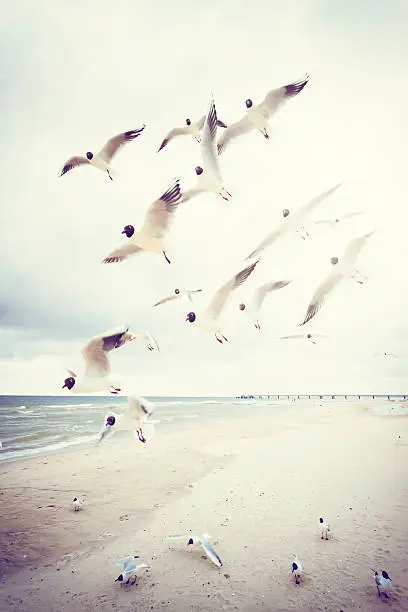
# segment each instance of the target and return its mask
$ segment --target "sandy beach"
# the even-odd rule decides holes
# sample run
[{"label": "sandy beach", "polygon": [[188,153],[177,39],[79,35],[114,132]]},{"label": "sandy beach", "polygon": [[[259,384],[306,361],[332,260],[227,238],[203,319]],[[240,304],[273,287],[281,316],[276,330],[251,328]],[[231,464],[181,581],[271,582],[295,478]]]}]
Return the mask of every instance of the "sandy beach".
[{"label": "sandy beach", "polygon": [[[306,610],[408,610],[408,418],[393,414],[375,415],[372,403],[302,402],[292,405],[252,406],[232,419],[225,409],[213,422],[190,419],[164,434],[157,425],[155,438],[146,445],[136,444],[132,438],[118,435],[105,444],[82,447],[66,452],[3,464],[0,468],[2,486],[0,500],[2,517],[0,609],[5,611],[142,610]],[[133,553],[152,568],[141,574],[136,585],[124,587],[114,581],[120,572],[116,559]],[[186,545],[190,534],[210,533],[223,564],[220,569],[203,557],[201,548]],[[370,568],[388,570],[393,587],[389,601],[378,597]],[[295,552],[305,565],[304,581],[296,586],[289,570]],[[321,515],[331,524],[332,534],[328,541],[321,540],[317,522]],[[75,494],[86,499],[84,510],[74,513],[71,502]],[[185,543],[166,540],[168,535],[186,533]]]}]

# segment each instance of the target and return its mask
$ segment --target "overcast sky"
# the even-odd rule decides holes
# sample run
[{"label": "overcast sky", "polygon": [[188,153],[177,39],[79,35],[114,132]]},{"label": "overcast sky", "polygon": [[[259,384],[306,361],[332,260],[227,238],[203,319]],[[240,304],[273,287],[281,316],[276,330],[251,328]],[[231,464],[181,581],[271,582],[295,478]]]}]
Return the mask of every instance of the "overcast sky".
[{"label": "overcast sky", "polygon": [[[22,0],[9,5],[1,24],[1,214],[0,393],[59,394],[68,367],[82,372],[81,348],[91,336],[126,322],[133,332],[148,330],[156,336],[162,349],[160,356],[131,343],[112,355],[113,370],[144,395],[209,395],[280,392],[407,393],[408,294],[407,289],[407,112],[408,4],[403,0],[290,0],[247,2],[236,0],[209,0],[202,2],[72,0],[68,3]],[[220,159],[225,185],[234,197],[228,204],[209,193],[179,207],[170,236],[172,265],[154,254],[144,254],[117,265],[101,265],[101,260],[126,238],[120,234],[124,224],[140,225],[149,204],[166,190],[176,176],[185,190],[195,183],[194,167],[201,161],[199,144],[187,138],[178,138],[157,155],[156,150],[169,129],[204,115],[212,90],[219,118],[228,124],[243,116],[247,97],[259,103],[268,91],[302,77],[307,71],[311,76],[310,83],[273,118],[269,142],[254,132],[231,144]],[[279,223],[283,207],[293,211],[341,181],[342,187],[321,205],[307,226],[313,240],[289,236],[271,247],[248,282],[237,292],[223,318],[230,343],[223,345],[184,321],[190,306],[185,299],[153,309],[152,304],[178,287],[205,288],[194,304],[198,312],[207,305],[216,289],[243,266],[246,255]],[[329,257],[341,255],[351,238],[377,227],[357,265],[370,279],[363,287],[349,280],[335,290],[315,319],[299,329],[316,284],[330,271]],[[71,155],[98,150],[109,137],[146,123],[145,133],[122,149],[112,163],[118,174],[114,183],[94,168],[78,168],[59,179],[58,170]],[[286,280],[293,282],[264,301],[261,332],[237,308],[238,302],[249,300],[255,287],[269,280]],[[333,230],[312,221],[355,211],[364,213]],[[317,345],[277,337],[302,331],[329,334]],[[399,359],[375,357],[375,352],[394,352]]]}]

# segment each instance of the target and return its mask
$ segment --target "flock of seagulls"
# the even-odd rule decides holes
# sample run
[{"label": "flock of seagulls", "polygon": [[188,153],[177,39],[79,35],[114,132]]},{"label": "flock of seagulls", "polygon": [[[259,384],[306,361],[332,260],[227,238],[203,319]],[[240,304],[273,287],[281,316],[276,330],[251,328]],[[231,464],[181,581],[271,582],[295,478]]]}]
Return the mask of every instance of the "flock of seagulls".
[{"label": "flock of seagulls", "polygon": [[[211,94],[207,113],[195,122],[187,118],[185,126],[170,129],[158,148],[158,154],[176,138],[188,136],[199,143],[201,162],[195,168],[197,185],[183,192],[178,178],[172,180],[165,192],[148,206],[142,226],[138,229],[129,224],[123,228],[124,241],[101,261],[105,264],[116,264],[147,251],[159,255],[170,265],[170,252],[167,237],[179,207],[194,198],[208,192],[224,200],[230,200],[232,196],[224,182],[219,158],[231,144],[252,130],[270,140],[270,121],[281,108],[304,89],[310,78],[307,74],[304,78],[269,91],[262,102],[255,104],[251,98],[245,101],[246,113],[241,119],[229,125],[218,119],[214,98]],[[280,222],[246,258],[246,264],[219,288],[201,314],[192,309],[185,318],[187,322],[213,335],[220,344],[228,342],[220,318],[235,292],[253,274],[265,251],[279,239],[290,233],[296,233],[304,240],[311,237],[305,229],[305,223],[323,202],[340,188],[341,183],[314,198],[294,213],[285,208]],[[124,325],[92,337],[81,350],[86,367],[80,377],[70,369],[62,387],[73,393],[93,393],[107,391],[113,394],[122,393],[119,381],[111,373],[110,352],[132,342],[143,343],[148,350],[161,352],[156,340],[148,331],[134,334]],[[362,284],[368,279],[354,266],[373,230],[350,241],[343,255],[329,259],[333,269],[320,283],[312,296],[301,326],[316,316],[332,291],[342,280],[351,279]],[[99,444],[117,431],[130,431],[143,445],[154,432],[154,422],[150,419],[154,412],[154,405],[144,398],[130,393],[126,410],[120,414],[109,412],[105,417],[98,441]],[[146,127],[144,123],[140,128],[121,133],[109,139],[98,153],[88,151],[85,156],[74,156],[67,160],[58,174],[63,176],[76,167],[90,165],[107,174],[108,179],[113,181],[116,173],[111,164],[115,156],[122,147],[142,135]],[[268,295],[289,285],[292,280],[269,281],[257,287],[249,304],[240,303],[239,308],[259,331],[261,308]],[[137,555],[120,558],[117,563],[123,569],[115,582],[132,585],[141,571],[151,569],[147,564],[136,563]],[[182,540],[188,545],[201,546],[207,557],[219,568],[223,565],[208,534],[192,536],[168,536],[168,540]],[[175,288],[174,293],[155,302],[153,308],[185,297],[193,304],[195,294],[204,289]],[[386,570],[374,573],[378,594],[388,597],[391,580]],[[361,212],[353,212],[331,219],[322,219],[314,222],[333,228]],[[296,555],[290,569],[296,584],[300,584],[305,569]],[[323,335],[307,333],[281,336],[281,339],[303,339],[314,344]],[[319,524],[322,539],[329,540],[330,526],[320,517]],[[84,507],[84,500],[74,497],[73,510],[78,511]],[[219,128],[223,130],[218,139]]]}]

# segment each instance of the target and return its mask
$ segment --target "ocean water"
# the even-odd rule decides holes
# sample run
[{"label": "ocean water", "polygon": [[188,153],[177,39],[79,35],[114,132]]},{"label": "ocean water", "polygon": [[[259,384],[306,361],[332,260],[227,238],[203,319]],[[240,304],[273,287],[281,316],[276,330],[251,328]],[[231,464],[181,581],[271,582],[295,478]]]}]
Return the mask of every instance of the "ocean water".
[{"label": "ocean water", "polygon": [[[109,409],[119,412],[127,406],[126,396],[24,396],[0,396],[0,462],[11,461],[56,451],[76,445],[96,440],[103,425],[105,416]],[[154,420],[160,421],[160,428],[168,430],[184,420],[189,419],[211,420],[218,417],[222,412],[232,418],[247,413],[249,407],[272,407],[292,404],[293,400],[284,395],[278,400],[277,396],[247,397],[243,399],[229,397],[148,397],[155,405]],[[388,396],[375,396],[375,400],[370,396],[361,396],[360,401],[372,402],[378,415],[389,414],[392,408],[394,414],[408,414],[408,402],[404,402],[403,396]],[[358,396],[336,396],[325,396],[323,401],[358,402]],[[296,400],[296,404],[302,403],[306,405],[322,401],[318,395],[310,396],[303,396]]]}]

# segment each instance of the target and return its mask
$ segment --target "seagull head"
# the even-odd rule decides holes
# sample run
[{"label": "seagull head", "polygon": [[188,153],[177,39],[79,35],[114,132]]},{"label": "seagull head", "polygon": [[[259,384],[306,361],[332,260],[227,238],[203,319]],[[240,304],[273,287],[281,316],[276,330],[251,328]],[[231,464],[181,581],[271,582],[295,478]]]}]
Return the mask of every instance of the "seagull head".
[{"label": "seagull head", "polygon": [[[312,336],[309,332],[306,337],[307,337],[309,340]],[[319,522],[322,522],[322,518],[321,521]]]},{"label": "seagull head", "polygon": [[64,384],[62,388],[62,389],[66,388],[69,390],[70,390],[74,387],[75,383],[75,378],[73,377],[69,377],[64,380]]},{"label": "seagull head", "polygon": [[290,212],[289,209],[285,209],[287,208],[283,209],[282,214],[285,219],[288,215],[289,217]]},{"label": "seagull head", "polygon": [[116,421],[115,416],[111,415],[112,416],[107,417],[106,424],[106,426],[110,426],[112,427],[115,423]]},{"label": "seagull head", "polygon": [[203,173],[203,168],[199,166],[197,166],[195,167],[195,171],[198,177],[200,175]]},{"label": "seagull head", "polygon": [[76,496],[73,500],[73,502],[76,502],[77,501],[77,497]]},{"label": "seagull head", "polygon": [[191,125],[191,121],[188,117],[186,120],[186,121],[187,126],[190,126]]},{"label": "seagull head", "polygon": [[190,538],[187,544],[189,545],[193,545],[194,543],[194,542],[193,538]]},{"label": "seagull head", "polygon": [[319,520],[320,523],[322,524],[324,521],[322,517],[320,517]]},{"label": "seagull head", "polygon": [[382,572],[383,579],[384,578],[391,581],[391,577],[390,579],[388,572],[384,570]]},{"label": "seagull head", "polygon": [[115,582],[117,581],[122,582],[123,580],[123,574],[120,574],[116,580],[115,578]]},{"label": "seagull head", "polygon": [[87,151],[86,156],[88,160],[92,160],[94,156],[92,152],[88,152]]},{"label": "seagull head", "polygon": [[337,264],[339,260],[338,257],[331,257],[330,259],[330,263],[333,265],[336,265]]},{"label": "seagull head", "polygon": [[196,319],[196,314],[193,312],[191,312],[187,314],[186,321],[191,322],[189,323],[194,323]]},{"label": "seagull head", "polygon": [[253,106],[253,103],[251,99],[247,99],[245,103],[247,108],[249,109],[250,108]]},{"label": "seagull head", "polygon": [[239,309],[240,311],[244,311],[246,307],[247,306],[243,303],[240,303],[239,305]]},{"label": "seagull head", "polygon": [[176,288],[175,290],[175,294],[178,295],[180,294],[180,289]]},{"label": "seagull head", "polygon": [[126,235],[129,238],[133,236],[134,232],[134,227],[131,225],[126,225],[121,233]]},{"label": "seagull head", "polygon": [[297,563],[293,562],[292,565],[292,573],[298,569],[298,567]]}]

